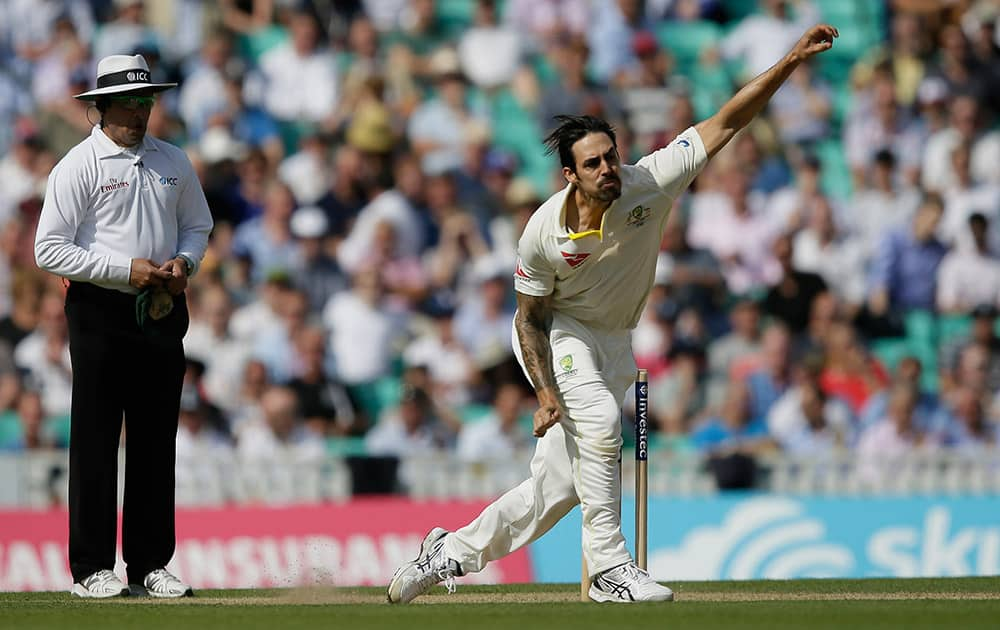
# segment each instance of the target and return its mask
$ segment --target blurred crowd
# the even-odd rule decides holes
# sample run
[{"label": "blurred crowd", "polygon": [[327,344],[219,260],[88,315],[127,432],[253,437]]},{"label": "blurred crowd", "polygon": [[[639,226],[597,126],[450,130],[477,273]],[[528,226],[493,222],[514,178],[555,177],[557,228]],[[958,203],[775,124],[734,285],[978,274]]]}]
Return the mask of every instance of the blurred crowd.
[{"label": "blurred crowd", "polygon": [[511,351],[512,281],[518,235],[536,206],[564,183],[555,158],[543,154],[541,140],[557,113],[592,113],[614,122],[623,159],[632,162],[712,113],[746,81],[785,53],[809,24],[827,20],[842,32],[832,52],[797,70],[762,115],[715,158],[673,209],[658,261],[655,286],[634,339],[637,362],[650,371],[655,443],[718,457],[783,451],[808,456],[848,449],[881,461],[925,448],[996,449],[1000,414],[1000,336],[996,333],[1000,300],[1000,5],[990,0],[312,0],[6,0],[0,11],[0,450],[66,446],[71,377],[61,279],[43,276],[33,264],[32,241],[48,174],[55,162],[87,134],[99,114],[71,96],[90,88],[97,59],[116,53],[143,53],[157,81],[179,81],[180,87],[159,96],[148,132],[185,148],[199,174],[217,224],[203,266],[189,288],[188,364],[178,441],[178,470],[212,457],[320,459],[333,450],[391,456],[451,449],[466,460],[505,458],[529,444],[534,401]]}]

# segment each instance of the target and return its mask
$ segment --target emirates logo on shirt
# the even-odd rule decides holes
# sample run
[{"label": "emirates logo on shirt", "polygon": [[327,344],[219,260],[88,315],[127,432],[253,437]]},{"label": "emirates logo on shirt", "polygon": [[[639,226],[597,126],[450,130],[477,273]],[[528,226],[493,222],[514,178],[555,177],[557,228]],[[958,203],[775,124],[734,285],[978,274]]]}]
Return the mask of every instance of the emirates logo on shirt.
[{"label": "emirates logo on shirt", "polygon": [[563,251],[559,251],[571,268],[575,268],[584,262],[590,255],[590,253],[571,253]]},{"label": "emirates logo on shirt", "polygon": [[129,186],[129,182],[115,178],[110,178],[107,184],[100,186],[100,192],[103,193],[111,192],[117,190],[128,187]]}]

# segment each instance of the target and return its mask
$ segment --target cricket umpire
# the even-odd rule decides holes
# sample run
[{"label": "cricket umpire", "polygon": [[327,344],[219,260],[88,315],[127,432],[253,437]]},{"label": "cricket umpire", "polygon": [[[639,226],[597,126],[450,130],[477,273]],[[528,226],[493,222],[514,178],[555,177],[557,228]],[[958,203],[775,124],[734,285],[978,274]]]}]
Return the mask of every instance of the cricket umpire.
[{"label": "cricket umpire", "polygon": [[123,553],[129,580],[157,598],[191,595],[191,588],[164,569],[175,550],[174,507],[175,440],[185,362],[182,341],[189,322],[184,291],[205,252],[213,221],[196,173],[183,150],[146,134],[147,124],[158,93],[177,84],[151,82],[149,68],[143,56],[112,55],[98,62],[96,88],[75,97],[93,102],[101,119],[89,136],[68,152],[51,171],[35,241],[37,266],[69,280],[65,306],[69,327],[73,377],[69,477],[69,560],[74,582],[72,592],[79,597],[102,598],[128,594],[129,588],[115,574],[118,450],[123,414],[127,440],[122,532]]}]

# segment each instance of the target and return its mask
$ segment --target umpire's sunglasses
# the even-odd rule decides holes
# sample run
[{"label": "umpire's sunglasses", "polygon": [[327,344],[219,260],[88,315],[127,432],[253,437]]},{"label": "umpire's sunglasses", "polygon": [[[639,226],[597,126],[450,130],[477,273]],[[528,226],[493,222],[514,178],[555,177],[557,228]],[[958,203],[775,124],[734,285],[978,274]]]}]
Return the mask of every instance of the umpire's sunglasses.
[{"label": "umpire's sunglasses", "polygon": [[156,100],[155,96],[114,95],[109,98],[115,102],[120,104],[123,108],[127,110],[148,109],[152,107]]}]

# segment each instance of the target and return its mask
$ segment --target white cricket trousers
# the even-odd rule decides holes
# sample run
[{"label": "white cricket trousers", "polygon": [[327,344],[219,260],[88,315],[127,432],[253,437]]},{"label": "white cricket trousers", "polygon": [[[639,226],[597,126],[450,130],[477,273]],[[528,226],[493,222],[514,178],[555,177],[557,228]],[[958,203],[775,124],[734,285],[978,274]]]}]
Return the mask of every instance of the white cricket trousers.
[{"label": "white cricket trousers", "polygon": [[[447,536],[444,545],[445,555],[459,563],[464,573],[480,571],[491,561],[502,557],[532,542],[544,534],[577,504],[581,504],[583,517],[582,548],[591,577],[631,560],[621,531],[620,516],[620,486],[621,409],[626,392],[634,380],[636,367],[631,348],[630,331],[595,331],[572,319],[557,313],[554,317],[550,338],[557,386],[568,415],[538,440],[531,464],[531,477],[503,495],[490,505],[471,523]],[[515,354],[523,370],[524,364],[515,328],[512,339]]]}]

